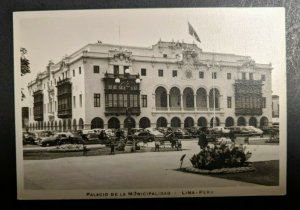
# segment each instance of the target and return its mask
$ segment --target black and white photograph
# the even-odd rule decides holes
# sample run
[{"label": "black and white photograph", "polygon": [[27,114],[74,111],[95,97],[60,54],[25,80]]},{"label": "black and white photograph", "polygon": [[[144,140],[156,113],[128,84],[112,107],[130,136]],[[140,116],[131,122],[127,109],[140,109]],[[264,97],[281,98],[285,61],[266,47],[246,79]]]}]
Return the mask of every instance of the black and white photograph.
[{"label": "black and white photograph", "polygon": [[207,197],[286,195],[287,140],[286,99],[285,8],[160,8],[156,9],[110,9],[13,12],[15,117],[17,173],[17,194],[19,200],[52,199],[119,199],[142,198]]}]

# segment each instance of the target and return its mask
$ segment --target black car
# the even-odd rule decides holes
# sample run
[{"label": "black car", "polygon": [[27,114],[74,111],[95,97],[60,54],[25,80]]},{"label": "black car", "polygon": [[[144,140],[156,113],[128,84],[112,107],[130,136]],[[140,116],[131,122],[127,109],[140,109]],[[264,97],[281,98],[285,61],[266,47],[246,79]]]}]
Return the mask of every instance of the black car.
[{"label": "black car", "polygon": [[35,144],[35,139],[32,133],[28,132],[23,132],[23,145],[28,144]]},{"label": "black car", "polygon": [[154,141],[155,136],[147,131],[140,131],[135,133],[134,133],[133,137],[137,140],[139,141],[148,142]]}]

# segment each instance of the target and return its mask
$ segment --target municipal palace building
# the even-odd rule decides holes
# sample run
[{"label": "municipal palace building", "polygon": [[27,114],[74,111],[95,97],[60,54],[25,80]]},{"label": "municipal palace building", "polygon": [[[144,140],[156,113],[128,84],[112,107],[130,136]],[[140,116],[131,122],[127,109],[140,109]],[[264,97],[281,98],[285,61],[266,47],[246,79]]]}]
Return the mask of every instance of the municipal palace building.
[{"label": "municipal palace building", "polygon": [[151,47],[124,46],[102,43],[88,44],[72,54],[65,57],[57,63],[49,62],[44,71],[40,72],[28,85],[30,106],[28,107],[29,119],[28,124],[29,130],[71,130],[101,128],[126,128],[130,117],[131,127],[171,127],[212,126],[218,125],[222,126],[251,125],[259,127],[271,124],[272,118],[272,99],[271,80],[272,64],[257,64],[251,57],[232,54],[205,52],[193,43],[159,41]]}]

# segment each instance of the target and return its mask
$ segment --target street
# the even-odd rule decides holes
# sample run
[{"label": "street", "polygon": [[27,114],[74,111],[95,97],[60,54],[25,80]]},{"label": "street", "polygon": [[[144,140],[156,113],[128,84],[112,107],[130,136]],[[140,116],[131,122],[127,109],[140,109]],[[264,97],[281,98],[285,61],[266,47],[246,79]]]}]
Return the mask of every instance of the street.
[{"label": "street", "polygon": [[[139,189],[178,188],[217,187],[252,186],[257,186],[250,183],[235,181],[196,174],[185,173],[175,170],[180,167],[180,159],[183,154],[186,154],[182,167],[187,167],[191,166],[190,159],[192,155],[199,152],[199,147],[196,139],[182,141],[183,151],[157,152],[131,153],[114,155],[70,157],[47,160],[24,160],[24,189],[70,190],[91,189]],[[250,161],[279,160],[279,145],[248,145],[247,148],[252,154]],[[154,143],[152,142],[147,145],[154,148]]]}]

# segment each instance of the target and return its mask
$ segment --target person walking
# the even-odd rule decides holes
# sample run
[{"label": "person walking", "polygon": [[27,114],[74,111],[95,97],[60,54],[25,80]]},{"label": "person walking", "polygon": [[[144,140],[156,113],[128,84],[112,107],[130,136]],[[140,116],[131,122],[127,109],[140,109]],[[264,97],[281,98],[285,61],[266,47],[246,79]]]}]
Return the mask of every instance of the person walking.
[{"label": "person walking", "polygon": [[206,134],[203,129],[200,133],[199,137],[198,144],[200,147],[200,149],[203,149],[207,147],[208,143],[207,139]]},{"label": "person walking", "polygon": [[110,153],[111,155],[115,154],[115,143],[113,137],[111,137],[110,146],[111,150]]},{"label": "person walking", "polygon": [[160,146],[160,142],[157,138],[155,141],[155,152],[158,151],[159,153]]}]

